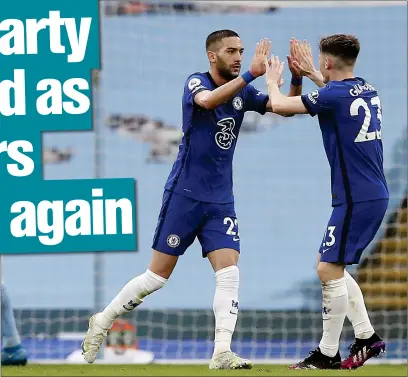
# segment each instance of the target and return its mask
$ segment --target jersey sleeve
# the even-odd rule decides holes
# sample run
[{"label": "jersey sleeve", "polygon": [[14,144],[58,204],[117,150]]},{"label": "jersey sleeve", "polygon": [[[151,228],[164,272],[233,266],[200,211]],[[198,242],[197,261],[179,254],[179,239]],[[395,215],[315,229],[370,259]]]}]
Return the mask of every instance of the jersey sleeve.
[{"label": "jersey sleeve", "polygon": [[254,111],[263,115],[266,113],[266,106],[269,100],[269,96],[261,92],[251,85],[247,85],[246,87],[245,110],[246,111]]},{"label": "jersey sleeve", "polygon": [[318,114],[330,111],[333,107],[333,102],[334,104],[333,98],[334,98],[333,94],[333,90],[334,89],[327,85],[324,87],[319,89],[312,92],[308,94],[301,95],[301,99],[309,114],[313,117]]},{"label": "jersey sleeve", "polygon": [[205,90],[211,90],[208,82],[208,78],[204,75],[200,73],[196,73],[189,76],[185,83],[184,92],[184,101],[190,105],[194,105],[194,97],[199,93]]}]

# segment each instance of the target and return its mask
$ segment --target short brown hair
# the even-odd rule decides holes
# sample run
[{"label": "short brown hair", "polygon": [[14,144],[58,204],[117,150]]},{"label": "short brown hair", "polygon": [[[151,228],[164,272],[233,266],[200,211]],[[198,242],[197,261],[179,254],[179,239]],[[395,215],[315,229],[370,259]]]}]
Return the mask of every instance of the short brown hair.
[{"label": "short brown hair", "polygon": [[352,35],[340,34],[333,34],[335,35],[328,36],[321,39],[319,45],[320,52],[332,55],[339,58],[344,61],[348,65],[353,65],[358,57],[360,50],[360,45],[359,41],[356,37]]}]

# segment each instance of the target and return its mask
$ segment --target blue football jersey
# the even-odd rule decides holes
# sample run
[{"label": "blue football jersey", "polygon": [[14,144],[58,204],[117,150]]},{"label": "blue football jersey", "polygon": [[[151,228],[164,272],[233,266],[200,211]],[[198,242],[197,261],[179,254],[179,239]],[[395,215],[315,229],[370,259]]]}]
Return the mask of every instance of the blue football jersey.
[{"label": "blue football jersey", "polygon": [[332,201],[333,205],[389,198],[387,184],[383,169],[383,146],[381,138],[382,112],[380,98],[375,88],[360,77],[339,81],[331,81],[324,87],[307,94],[301,96],[303,102],[311,116],[318,115],[324,146],[331,169],[331,179]]},{"label": "blue football jersey", "polygon": [[245,111],[254,111],[265,115],[268,96],[260,92],[251,85],[247,85],[228,101],[212,110],[207,110],[195,104],[194,99],[195,95],[204,90],[215,90],[217,86],[209,72],[205,73],[194,73],[187,78],[182,99],[182,125],[183,135],[178,155],[165,186],[166,189],[199,201],[217,203],[224,203],[233,202],[233,171],[232,166],[234,153]]}]

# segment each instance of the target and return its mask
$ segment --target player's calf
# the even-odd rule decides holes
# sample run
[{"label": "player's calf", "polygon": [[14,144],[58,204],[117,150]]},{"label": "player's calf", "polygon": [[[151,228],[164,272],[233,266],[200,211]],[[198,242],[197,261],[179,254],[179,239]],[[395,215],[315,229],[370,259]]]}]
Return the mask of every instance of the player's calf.
[{"label": "player's calf", "polygon": [[[213,307],[215,318],[215,333],[213,357],[209,366],[210,369],[251,369],[252,365],[251,361],[240,357],[231,351],[231,343],[237,320],[239,309],[238,293],[239,289],[239,268],[235,265],[238,259],[238,253],[234,250],[221,249],[217,257],[215,252],[209,259],[215,270],[216,288],[214,298]],[[228,265],[228,254],[231,258],[230,263],[233,265]]]},{"label": "player's calf", "polygon": [[385,352],[385,344],[381,338],[376,334],[370,321],[364,301],[363,295],[358,284],[349,273],[345,270],[345,276],[347,284],[349,305],[347,315],[353,326],[355,335],[355,342],[349,347],[350,351],[349,355],[342,363],[342,369],[354,369],[361,366],[372,357],[378,357],[380,353]]},{"label": "player's calf", "polygon": [[134,309],[142,303],[145,297],[160,289],[165,285],[174,269],[178,259],[178,257],[166,254],[153,250],[152,259],[149,268],[142,274],[133,279],[126,284],[120,292],[105,309],[98,318],[98,320],[104,328],[110,329],[116,319],[122,315]]},{"label": "player's calf", "polygon": [[232,249],[222,248],[209,253],[207,256],[215,272],[216,287],[213,304],[213,309],[215,317],[215,333],[213,357],[227,352],[231,352],[231,343],[237,320],[239,308],[238,294],[239,290],[239,269],[236,264],[239,257],[238,251]]},{"label": "player's calf", "polygon": [[141,304],[146,296],[162,288],[168,280],[154,273],[148,269],[146,272],[133,279],[126,284],[121,291],[104,310],[98,320],[103,327],[110,329],[116,319],[126,313],[131,311]]},{"label": "player's calf", "polygon": [[292,366],[291,369],[339,369],[341,362],[339,351],[339,343],[340,337],[347,311],[348,299],[346,282],[344,276],[344,270],[343,266],[332,263],[319,262],[317,271],[322,284],[322,295],[323,299],[322,306],[323,334],[319,346],[316,350],[310,352],[310,355],[302,361]]},{"label": "player's calf", "polygon": [[322,305],[323,335],[319,345],[320,352],[325,355],[332,358],[336,356],[339,348],[339,341],[347,311],[348,303],[347,287],[343,267],[335,264],[320,262],[318,266],[318,274],[322,283],[322,294],[323,300]]},{"label": "player's calf", "polygon": [[348,293],[348,307],[347,316],[351,323],[353,327],[356,340],[357,339],[369,339],[375,332],[368,315],[367,309],[365,305],[364,298],[361,290],[358,284],[349,273],[345,270],[345,275]]},{"label": "player's calf", "polygon": [[147,269],[146,272],[127,283],[121,291],[103,311],[92,316],[89,322],[89,327],[82,344],[82,353],[85,360],[89,363],[93,363],[97,356],[98,352],[115,320],[122,315],[132,310],[141,304],[146,296],[163,287],[167,280]]},{"label": "player's calf", "polygon": [[216,279],[216,287],[213,304],[213,309],[215,317],[215,330],[214,351],[214,355],[226,352],[231,350],[231,343],[237,320],[239,305],[238,299],[239,279],[239,271],[237,266],[230,266],[217,271],[215,275]]}]

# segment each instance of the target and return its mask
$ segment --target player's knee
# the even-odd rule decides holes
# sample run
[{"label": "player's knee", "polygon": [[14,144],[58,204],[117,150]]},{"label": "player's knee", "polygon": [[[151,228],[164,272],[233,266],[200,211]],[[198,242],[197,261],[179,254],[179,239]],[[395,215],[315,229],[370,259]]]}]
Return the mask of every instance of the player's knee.
[{"label": "player's knee", "polygon": [[145,273],[140,276],[140,284],[143,290],[141,299],[146,296],[160,289],[165,285],[168,280],[160,276],[148,269]]},{"label": "player's knee", "polygon": [[156,250],[153,250],[152,260],[149,266],[149,270],[160,277],[168,280],[173,271],[178,261],[178,257],[176,256],[165,254]]},{"label": "player's knee", "polygon": [[238,266],[234,265],[232,266],[226,267],[219,270],[215,273],[216,283],[217,288],[219,288],[229,290],[235,290],[239,288],[239,271]]},{"label": "player's knee", "polygon": [[323,262],[319,262],[317,267],[317,271],[319,278],[322,283],[326,283],[331,280],[335,280],[344,277],[344,266],[332,263]]},{"label": "player's knee", "polygon": [[237,265],[239,257],[239,252],[235,250],[231,249],[219,249],[208,254],[208,258],[215,272],[217,272],[225,268]]}]

